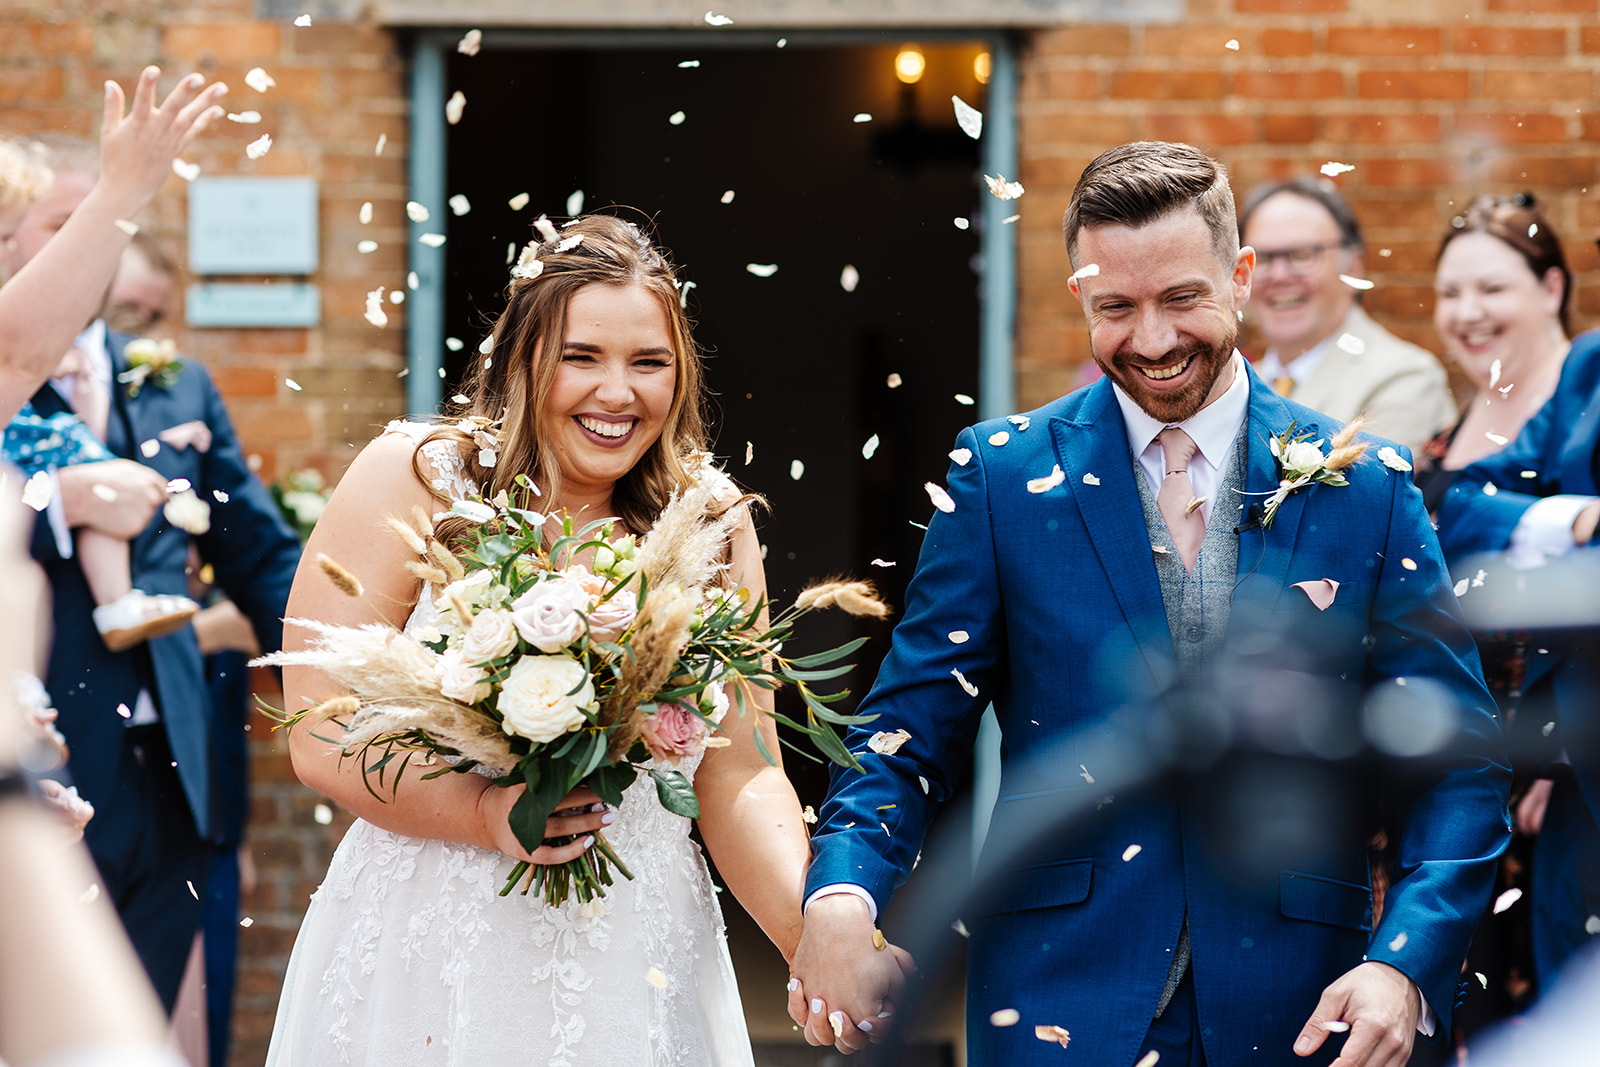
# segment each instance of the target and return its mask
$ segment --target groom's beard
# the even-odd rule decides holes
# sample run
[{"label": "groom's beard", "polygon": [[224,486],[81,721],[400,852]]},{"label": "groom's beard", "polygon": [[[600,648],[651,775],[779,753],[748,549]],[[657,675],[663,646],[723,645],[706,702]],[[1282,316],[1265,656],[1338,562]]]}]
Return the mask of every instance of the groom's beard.
[{"label": "groom's beard", "polygon": [[[1094,352],[1094,357],[1101,368],[1138,406],[1153,418],[1167,424],[1177,424],[1188,420],[1212,399],[1212,392],[1233,354],[1237,335],[1237,329],[1214,346],[1198,341],[1172,349],[1153,358],[1124,349],[1108,360]],[[1192,363],[1178,376],[1183,381],[1175,388],[1160,388],[1138,368],[1170,369],[1192,359]]]}]

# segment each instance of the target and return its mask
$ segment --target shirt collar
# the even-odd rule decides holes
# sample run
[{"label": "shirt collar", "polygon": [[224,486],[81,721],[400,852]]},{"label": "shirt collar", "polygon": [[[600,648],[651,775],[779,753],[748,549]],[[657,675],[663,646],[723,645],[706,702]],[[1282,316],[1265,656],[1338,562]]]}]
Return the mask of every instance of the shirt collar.
[{"label": "shirt collar", "polygon": [[1303,386],[1335,345],[1337,339],[1347,333],[1356,309],[1353,305],[1336,329],[1316,344],[1306,350],[1286,366],[1282,363],[1276,349],[1270,349],[1262,356],[1256,371],[1265,379],[1270,382],[1279,377],[1288,376],[1294,383],[1296,387]]},{"label": "shirt collar", "polygon": [[108,344],[108,332],[105,320],[97,319],[74,339],[73,346],[86,353],[97,377],[103,381],[109,381],[111,373],[111,362]]},{"label": "shirt collar", "polygon": [[1236,349],[1232,357],[1233,381],[1225,393],[1184,422],[1175,424],[1161,422],[1147,413],[1113,382],[1112,387],[1125,422],[1130,450],[1134,456],[1142,455],[1161,431],[1172,424],[1182,428],[1194,440],[1200,452],[1213,467],[1223,470],[1227,451],[1244,422],[1249,400],[1248,374],[1242,357]]}]

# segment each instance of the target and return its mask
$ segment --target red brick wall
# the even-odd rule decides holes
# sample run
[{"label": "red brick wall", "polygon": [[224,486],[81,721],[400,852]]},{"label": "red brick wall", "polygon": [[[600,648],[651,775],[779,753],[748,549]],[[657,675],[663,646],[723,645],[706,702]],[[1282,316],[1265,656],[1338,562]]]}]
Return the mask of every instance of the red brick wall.
[{"label": "red brick wall", "polygon": [[1600,190],[1594,190],[1600,113],[1592,114],[1600,62],[1600,2],[1589,0],[1189,0],[1190,16],[1179,26],[1079,26],[1035,34],[1024,47],[1019,109],[1020,177],[1026,188],[1019,240],[1018,392],[1022,408],[1042,403],[1077,385],[1089,355],[1081,313],[1064,285],[1069,269],[1060,230],[1060,217],[1081,168],[1101,150],[1134,138],[1186,140],[1228,164],[1237,196],[1260,180],[1312,173],[1329,160],[1356,166],[1336,180],[1360,212],[1369,246],[1369,274],[1378,286],[1365,297],[1366,308],[1394,331],[1435,351],[1439,347],[1431,325],[1433,254],[1458,206],[1480,193],[1535,192],[1542,201],[1578,275],[1577,326],[1600,321],[1594,234],[1600,223]]}]

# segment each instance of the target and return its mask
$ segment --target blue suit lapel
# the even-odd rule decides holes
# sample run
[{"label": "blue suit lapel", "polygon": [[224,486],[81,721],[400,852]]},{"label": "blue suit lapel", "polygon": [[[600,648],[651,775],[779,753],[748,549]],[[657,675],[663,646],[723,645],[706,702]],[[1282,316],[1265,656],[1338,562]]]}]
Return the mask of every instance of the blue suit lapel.
[{"label": "blue suit lapel", "polygon": [[1595,493],[1595,456],[1597,436],[1600,436],[1600,404],[1591,401],[1566,436],[1560,459],[1560,492],[1586,495]]},{"label": "blue suit lapel", "polygon": [[[1235,603],[1244,595],[1270,608],[1281,594],[1286,580],[1307,499],[1317,488],[1309,485],[1289,495],[1276,511],[1270,525],[1263,527],[1257,516],[1280,481],[1277,461],[1270,451],[1269,439],[1286,431],[1297,415],[1247,364],[1250,392],[1248,411],[1243,431],[1248,435],[1246,443],[1245,503],[1248,519],[1239,527],[1238,578],[1235,588]],[[1316,422],[1301,422],[1296,431],[1312,432],[1315,440],[1322,435]]]},{"label": "blue suit lapel", "polygon": [[[1067,484],[1124,617],[1133,632],[1143,656],[1158,679],[1167,676],[1174,653],[1151,548],[1151,539],[1134,479],[1136,475],[1129,453],[1126,427],[1108,379],[1092,385],[1077,420],[1051,420],[1050,426]],[[1090,484],[1085,477],[1098,478],[1098,484]]]},{"label": "blue suit lapel", "polygon": [[129,337],[107,332],[107,349],[111,364],[110,399],[110,410],[107,422],[106,446],[113,454],[126,458],[137,458],[134,452],[137,442],[143,440],[135,427],[132,412],[135,402],[127,397],[127,386],[118,379],[128,368],[125,352]]}]

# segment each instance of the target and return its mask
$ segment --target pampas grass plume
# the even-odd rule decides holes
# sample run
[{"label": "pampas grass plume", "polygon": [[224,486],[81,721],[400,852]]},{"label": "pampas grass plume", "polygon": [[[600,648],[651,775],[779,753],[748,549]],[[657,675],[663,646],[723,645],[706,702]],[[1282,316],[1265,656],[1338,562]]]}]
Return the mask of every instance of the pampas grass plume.
[{"label": "pampas grass plume", "polygon": [[362,596],[364,591],[362,584],[356,576],[330,557],[323,553],[317,555],[317,563],[333,585],[346,595],[356,599]]}]

